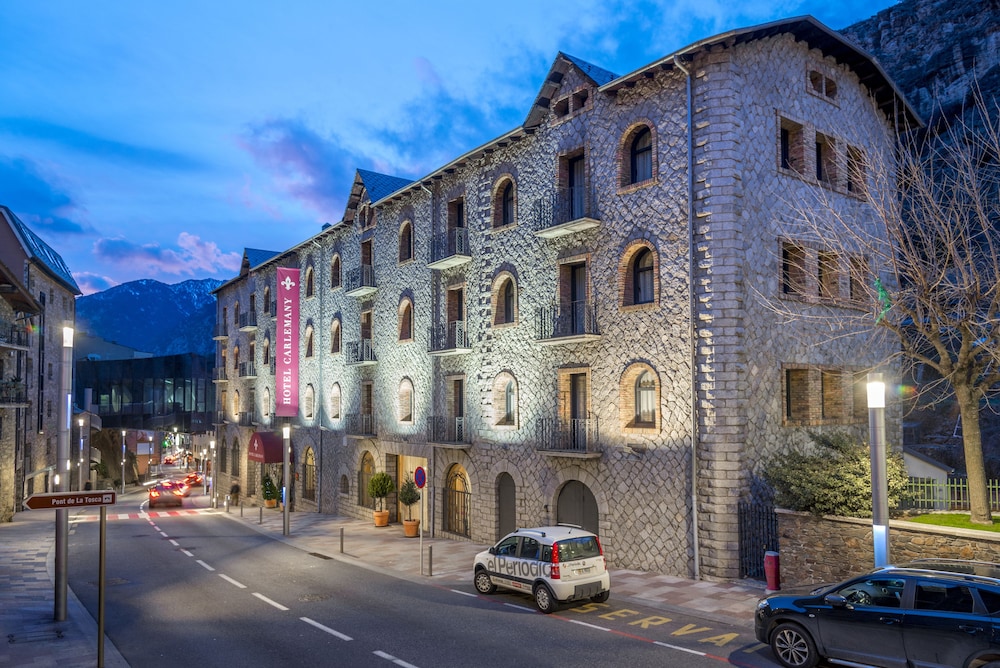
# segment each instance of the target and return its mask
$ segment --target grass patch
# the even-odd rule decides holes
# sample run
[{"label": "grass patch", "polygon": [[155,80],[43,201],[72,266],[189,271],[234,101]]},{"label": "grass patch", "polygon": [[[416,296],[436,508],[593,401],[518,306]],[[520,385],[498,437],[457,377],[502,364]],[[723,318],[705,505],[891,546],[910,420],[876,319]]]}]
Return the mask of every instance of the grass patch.
[{"label": "grass patch", "polygon": [[1000,519],[994,518],[992,526],[980,524],[975,524],[971,522],[967,513],[933,513],[906,518],[910,522],[940,526],[987,531],[1000,532]]}]

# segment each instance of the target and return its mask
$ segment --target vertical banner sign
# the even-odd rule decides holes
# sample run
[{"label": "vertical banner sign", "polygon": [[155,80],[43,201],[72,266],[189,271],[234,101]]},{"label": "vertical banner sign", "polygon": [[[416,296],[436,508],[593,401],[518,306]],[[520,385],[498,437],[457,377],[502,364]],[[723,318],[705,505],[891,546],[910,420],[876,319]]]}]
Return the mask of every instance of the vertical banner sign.
[{"label": "vertical banner sign", "polygon": [[299,312],[300,290],[299,285],[300,269],[277,268],[277,344],[275,352],[276,358],[276,416],[281,417],[294,417],[298,414],[299,360]]}]

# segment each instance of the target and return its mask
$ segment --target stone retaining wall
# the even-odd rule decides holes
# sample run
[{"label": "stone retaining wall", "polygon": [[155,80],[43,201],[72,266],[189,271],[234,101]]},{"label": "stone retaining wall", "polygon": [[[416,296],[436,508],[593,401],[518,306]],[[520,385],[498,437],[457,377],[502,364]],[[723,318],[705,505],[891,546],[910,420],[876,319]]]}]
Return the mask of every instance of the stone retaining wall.
[{"label": "stone retaining wall", "polygon": [[[873,568],[874,558],[871,520],[828,516],[818,518],[810,514],[778,509],[781,586],[786,588],[798,585],[837,581]],[[1000,535],[990,532],[924,525],[898,520],[890,520],[890,562],[897,563],[922,558],[950,558],[1000,562]]]}]

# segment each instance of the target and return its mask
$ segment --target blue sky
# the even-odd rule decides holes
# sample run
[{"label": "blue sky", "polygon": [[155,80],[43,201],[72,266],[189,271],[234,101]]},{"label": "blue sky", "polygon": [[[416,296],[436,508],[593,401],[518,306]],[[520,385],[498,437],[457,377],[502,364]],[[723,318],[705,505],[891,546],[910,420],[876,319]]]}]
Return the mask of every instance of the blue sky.
[{"label": "blue sky", "polygon": [[324,222],[339,222],[356,168],[415,179],[521,123],[559,50],[623,75],[693,42],[731,29],[809,13],[838,30],[896,3],[891,0],[743,0],[546,0],[394,2],[347,2],[342,0],[125,2],[120,0],[38,0],[0,4],[0,200],[63,256],[85,294],[142,277],[173,283],[193,278],[232,278],[237,272],[244,247],[282,251],[317,233]]}]

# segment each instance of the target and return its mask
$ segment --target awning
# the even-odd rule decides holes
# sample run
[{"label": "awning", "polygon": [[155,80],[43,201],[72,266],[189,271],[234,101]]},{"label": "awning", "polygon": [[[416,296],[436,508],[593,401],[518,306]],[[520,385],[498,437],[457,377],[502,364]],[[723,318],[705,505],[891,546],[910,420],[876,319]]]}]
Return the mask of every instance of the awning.
[{"label": "awning", "polygon": [[[248,452],[247,459],[252,462],[269,463],[283,463],[282,451],[283,447],[283,439],[280,434],[272,432],[255,432],[252,436],[248,446]],[[290,461],[294,461],[294,449],[289,453]]]}]

